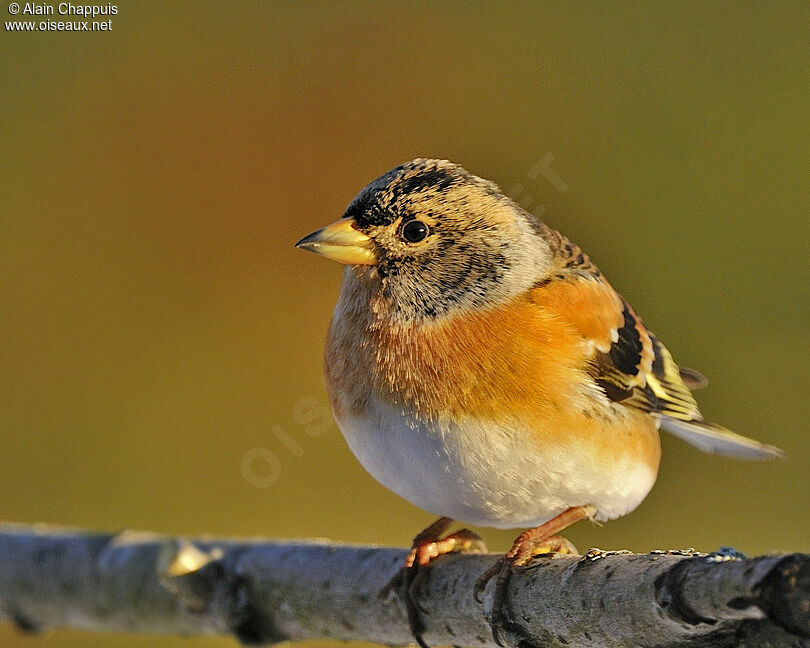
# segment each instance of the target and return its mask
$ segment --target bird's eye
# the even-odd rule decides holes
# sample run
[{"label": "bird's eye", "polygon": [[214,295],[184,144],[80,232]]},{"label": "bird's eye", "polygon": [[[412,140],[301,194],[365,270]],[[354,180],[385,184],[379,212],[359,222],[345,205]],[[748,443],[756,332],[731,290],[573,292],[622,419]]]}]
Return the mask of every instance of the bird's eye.
[{"label": "bird's eye", "polygon": [[401,230],[401,236],[407,241],[411,243],[416,243],[423,240],[428,234],[429,230],[426,224],[417,220],[411,220],[404,224]]}]

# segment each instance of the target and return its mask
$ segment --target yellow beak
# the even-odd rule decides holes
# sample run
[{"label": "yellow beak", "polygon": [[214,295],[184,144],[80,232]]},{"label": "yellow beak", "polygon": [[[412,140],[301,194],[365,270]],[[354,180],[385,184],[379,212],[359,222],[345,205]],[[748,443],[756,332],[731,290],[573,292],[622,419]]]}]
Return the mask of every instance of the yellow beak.
[{"label": "yellow beak", "polygon": [[371,238],[361,232],[355,228],[353,218],[343,218],[305,237],[296,243],[296,247],[311,251],[340,262],[353,265],[375,265],[378,261]]}]

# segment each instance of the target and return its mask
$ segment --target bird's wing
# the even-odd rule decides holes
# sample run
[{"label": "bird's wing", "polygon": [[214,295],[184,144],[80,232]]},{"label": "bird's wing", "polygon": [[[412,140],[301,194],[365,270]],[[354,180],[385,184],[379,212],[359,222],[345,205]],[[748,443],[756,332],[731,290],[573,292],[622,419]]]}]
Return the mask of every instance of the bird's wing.
[{"label": "bird's wing", "polygon": [[697,388],[707,384],[702,375],[692,370],[679,368],[666,348],[645,326],[633,309],[610,285],[582,251],[558,233],[555,248],[559,271],[533,289],[533,298],[539,306],[549,309],[556,315],[575,327],[592,347],[586,371],[609,399],[622,405],[643,411],[660,418],[662,428],[705,451],[744,457],[770,457],[782,455],[781,451],[704,421],[687,383]]}]

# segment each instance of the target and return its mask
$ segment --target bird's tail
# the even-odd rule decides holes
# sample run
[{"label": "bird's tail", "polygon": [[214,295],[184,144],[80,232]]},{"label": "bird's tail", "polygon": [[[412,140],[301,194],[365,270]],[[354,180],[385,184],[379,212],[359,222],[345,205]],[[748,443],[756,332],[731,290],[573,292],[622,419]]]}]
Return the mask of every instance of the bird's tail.
[{"label": "bird's tail", "polygon": [[680,420],[666,416],[661,417],[661,429],[680,438],[705,452],[721,454],[746,459],[768,459],[785,458],[785,453],[780,449],[743,436],[717,425],[701,421],[688,421]]}]

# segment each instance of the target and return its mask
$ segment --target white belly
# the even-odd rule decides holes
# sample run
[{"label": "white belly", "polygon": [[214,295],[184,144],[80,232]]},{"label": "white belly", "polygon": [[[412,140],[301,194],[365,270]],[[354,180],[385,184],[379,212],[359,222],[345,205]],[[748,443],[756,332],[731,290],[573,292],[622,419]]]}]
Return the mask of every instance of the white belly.
[{"label": "white belly", "polygon": [[413,504],[438,516],[446,516],[469,524],[500,528],[517,528],[537,526],[572,506],[592,504],[597,508],[596,520],[608,520],[625,514],[637,507],[653,486],[657,473],[642,463],[629,459],[607,465],[578,450],[576,445],[541,447],[531,441],[534,435],[524,430],[479,422],[425,424],[406,417],[383,403],[370,403],[363,417],[346,417],[338,423],[353,453],[375,479]]}]

